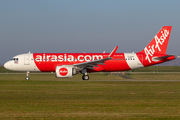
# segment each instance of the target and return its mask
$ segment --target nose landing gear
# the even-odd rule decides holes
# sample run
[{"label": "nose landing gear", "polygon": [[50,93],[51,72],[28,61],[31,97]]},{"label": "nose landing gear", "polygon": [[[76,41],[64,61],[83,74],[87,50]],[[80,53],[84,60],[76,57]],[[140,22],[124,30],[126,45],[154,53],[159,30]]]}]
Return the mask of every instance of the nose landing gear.
[{"label": "nose landing gear", "polygon": [[29,74],[30,76],[30,72],[28,70],[25,78],[27,80],[29,80],[30,79]]}]

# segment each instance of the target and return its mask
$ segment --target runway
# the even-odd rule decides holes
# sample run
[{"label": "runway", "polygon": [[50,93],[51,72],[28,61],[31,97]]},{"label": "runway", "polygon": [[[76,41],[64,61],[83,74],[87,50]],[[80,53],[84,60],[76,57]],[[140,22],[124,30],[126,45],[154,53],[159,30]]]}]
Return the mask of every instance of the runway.
[{"label": "runway", "polygon": [[97,82],[102,81],[118,81],[122,82],[120,81],[124,82],[128,82],[129,81],[130,82],[135,81],[133,82],[138,82],[142,81],[147,82],[152,82],[150,81],[155,82],[159,82],[172,81],[172,82],[176,81],[180,81],[180,80],[136,80],[130,79],[132,80],[56,80],[59,81],[84,81],[84,82],[88,81],[86,82],[91,81],[99,81]]},{"label": "runway", "polygon": [[[30,79],[29,81],[35,80],[52,81],[81,81],[85,82],[96,81],[107,81],[112,82],[110,81],[128,82],[142,82],[140,81],[147,82],[151,82],[149,81],[156,82],[163,82],[167,81],[172,82],[174,81],[175,83],[176,81],[178,82],[180,81],[180,77],[179,73],[158,73],[154,74],[150,73],[146,73],[142,74],[142,73],[134,75],[135,74],[128,75],[116,74],[116,76],[112,75],[94,74],[90,74],[90,79],[88,80],[83,80],[81,79],[81,75],[74,76],[73,78],[56,78],[54,73],[30,73]],[[26,73],[0,73],[1,79],[3,80],[7,79],[8,81],[10,77],[13,80],[15,77],[17,80],[24,79],[26,75]],[[100,76],[102,77],[99,77]]]}]

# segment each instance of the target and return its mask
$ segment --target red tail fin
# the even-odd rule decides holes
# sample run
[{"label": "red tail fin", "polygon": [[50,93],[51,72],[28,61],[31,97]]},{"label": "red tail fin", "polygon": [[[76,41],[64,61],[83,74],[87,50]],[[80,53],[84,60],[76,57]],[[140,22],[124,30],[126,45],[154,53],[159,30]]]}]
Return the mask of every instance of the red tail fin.
[{"label": "red tail fin", "polygon": [[138,53],[144,53],[148,56],[152,56],[151,57],[155,55],[156,54],[165,54],[167,49],[168,44],[171,31],[172,26],[164,26],[157,34],[148,45],[148,46],[145,47],[144,50],[143,50],[140,52]]}]

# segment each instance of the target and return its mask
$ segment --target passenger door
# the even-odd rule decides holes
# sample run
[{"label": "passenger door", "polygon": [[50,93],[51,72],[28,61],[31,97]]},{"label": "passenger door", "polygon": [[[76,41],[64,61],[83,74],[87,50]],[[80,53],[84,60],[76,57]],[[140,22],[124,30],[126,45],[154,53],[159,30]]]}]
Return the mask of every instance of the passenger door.
[{"label": "passenger door", "polygon": [[30,65],[30,54],[26,54],[24,57],[24,65]]}]

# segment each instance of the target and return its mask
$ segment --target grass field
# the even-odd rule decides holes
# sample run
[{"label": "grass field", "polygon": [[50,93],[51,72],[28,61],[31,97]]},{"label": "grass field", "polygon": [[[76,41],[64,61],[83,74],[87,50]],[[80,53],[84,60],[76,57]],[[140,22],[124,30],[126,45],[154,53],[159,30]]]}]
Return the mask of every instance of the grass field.
[{"label": "grass field", "polygon": [[138,69],[132,70],[132,72],[180,72],[180,66],[148,66],[150,67],[146,67]]},{"label": "grass field", "polygon": [[[130,72],[180,72],[180,66],[151,66],[143,68],[142,68],[129,71]],[[1,66],[0,67],[0,73],[18,73],[16,71],[12,71],[8,70]]]},{"label": "grass field", "polygon": [[[180,81],[111,81],[95,81],[98,80],[124,80],[119,76],[115,75],[99,74],[90,74],[91,80],[87,81],[81,81],[81,75],[78,75],[72,78],[63,79],[59,78],[55,78],[54,74],[31,74],[31,79],[28,81],[24,80],[26,74],[0,74],[0,119],[4,120],[23,119],[31,120],[35,119],[42,120],[54,120],[58,119],[77,120],[88,120],[95,119],[100,120],[139,119],[180,119]],[[150,79],[156,78],[155,79],[159,80],[170,77],[174,79],[180,80],[180,77],[178,73],[168,74],[157,73],[155,74],[132,74],[128,75],[135,79],[146,79],[149,75]]]}]

